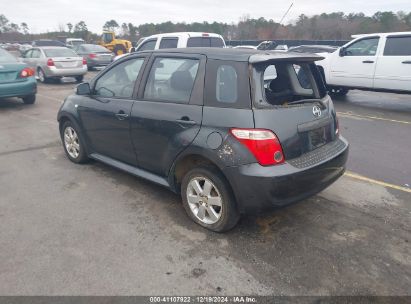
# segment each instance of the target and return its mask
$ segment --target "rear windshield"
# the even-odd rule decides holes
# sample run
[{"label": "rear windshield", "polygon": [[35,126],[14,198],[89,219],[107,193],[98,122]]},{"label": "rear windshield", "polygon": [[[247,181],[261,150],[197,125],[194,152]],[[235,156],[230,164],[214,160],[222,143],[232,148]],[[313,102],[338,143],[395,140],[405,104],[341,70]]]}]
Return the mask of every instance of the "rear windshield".
[{"label": "rear windshield", "polygon": [[256,64],[253,69],[254,91],[254,99],[256,106],[269,107],[280,107],[309,102],[315,102],[326,96],[326,91],[320,74],[315,64],[311,63],[285,62],[279,62],[277,63],[270,63]]},{"label": "rear windshield", "polygon": [[2,49],[0,49],[0,62],[3,63],[13,63],[17,62],[17,59],[12,55],[6,51]]},{"label": "rear windshield", "polygon": [[38,46],[64,46],[64,44],[58,41],[48,40],[43,40],[45,41],[39,40],[37,41],[35,41],[35,45]]},{"label": "rear windshield", "polygon": [[193,37],[189,38],[187,43],[187,47],[216,47],[223,48],[224,46],[224,42],[221,38],[215,37]]},{"label": "rear windshield", "polygon": [[62,48],[60,49],[45,49],[44,52],[47,58],[48,57],[78,57],[78,55],[73,51],[70,49]]},{"label": "rear windshield", "polygon": [[102,46],[98,45],[82,45],[82,46],[86,51],[97,52],[110,52],[109,50]]}]

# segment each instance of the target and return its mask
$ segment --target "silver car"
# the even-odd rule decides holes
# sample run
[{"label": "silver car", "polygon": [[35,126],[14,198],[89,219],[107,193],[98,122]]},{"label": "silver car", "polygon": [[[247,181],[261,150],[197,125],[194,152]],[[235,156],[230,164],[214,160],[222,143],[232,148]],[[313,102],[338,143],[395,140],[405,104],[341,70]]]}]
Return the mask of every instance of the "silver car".
[{"label": "silver car", "polygon": [[22,57],[22,60],[36,71],[36,75],[39,80],[44,83],[49,81],[51,79],[59,79],[63,77],[74,77],[77,82],[81,82],[84,76],[87,72],[87,61],[70,49],[65,47],[34,47],[26,52]]}]

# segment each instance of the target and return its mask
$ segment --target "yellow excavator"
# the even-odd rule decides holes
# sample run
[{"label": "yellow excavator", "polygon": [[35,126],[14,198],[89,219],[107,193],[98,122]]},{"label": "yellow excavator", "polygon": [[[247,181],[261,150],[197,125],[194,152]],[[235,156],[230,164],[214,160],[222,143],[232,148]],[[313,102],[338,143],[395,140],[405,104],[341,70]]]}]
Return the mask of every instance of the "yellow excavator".
[{"label": "yellow excavator", "polygon": [[127,40],[122,39],[118,39],[115,37],[115,33],[110,31],[104,31],[102,35],[99,44],[105,47],[111,51],[116,55],[121,55],[127,53],[128,53],[128,51],[132,46],[131,42]]}]

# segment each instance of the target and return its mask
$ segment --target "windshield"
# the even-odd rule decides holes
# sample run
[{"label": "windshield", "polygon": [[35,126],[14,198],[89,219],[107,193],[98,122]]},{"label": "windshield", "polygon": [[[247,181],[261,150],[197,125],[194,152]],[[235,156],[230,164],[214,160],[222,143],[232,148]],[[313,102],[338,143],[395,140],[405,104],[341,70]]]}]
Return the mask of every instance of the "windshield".
[{"label": "windshield", "polygon": [[17,62],[17,59],[12,55],[8,52],[2,49],[0,49],[0,62],[3,63],[9,63],[13,62],[13,63]]},{"label": "windshield", "polygon": [[311,101],[313,102],[326,96],[326,91],[320,74],[315,64],[294,62],[279,62],[277,63],[263,63],[254,65],[253,70],[253,77],[255,86],[254,99],[257,106],[268,107],[272,107],[285,106],[298,103],[305,101]]},{"label": "windshield", "polygon": [[74,46],[77,46],[85,43],[84,42],[83,40],[72,40],[70,43]]},{"label": "windshield", "polygon": [[44,52],[47,58],[48,57],[78,57],[78,56],[75,52],[70,49],[63,48],[59,49],[57,48],[55,49],[45,49]]}]

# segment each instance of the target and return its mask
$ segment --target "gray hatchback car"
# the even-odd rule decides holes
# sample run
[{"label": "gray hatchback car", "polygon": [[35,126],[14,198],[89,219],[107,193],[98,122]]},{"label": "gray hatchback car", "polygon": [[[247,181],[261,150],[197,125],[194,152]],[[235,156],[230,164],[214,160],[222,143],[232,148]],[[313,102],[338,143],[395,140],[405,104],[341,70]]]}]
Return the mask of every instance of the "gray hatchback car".
[{"label": "gray hatchback car", "polygon": [[334,105],[326,91],[320,74],[314,62],[322,57],[307,54],[263,52],[255,50],[193,48],[189,49],[168,49],[130,54],[113,63],[90,82],[80,84],[75,94],[66,99],[58,114],[60,133],[66,155],[73,162],[82,163],[91,158],[164,186],[181,195],[186,212],[196,223],[213,231],[222,232],[234,227],[242,214],[283,206],[312,196],[329,186],[344,173],[348,152],[348,143],[340,134]]},{"label": "gray hatchback car", "polygon": [[84,76],[87,72],[87,63],[85,59],[77,54],[71,49],[64,47],[34,47],[22,55],[22,60],[32,68],[36,73],[37,78],[42,82],[47,82],[51,79],[59,79],[63,77],[74,77],[77,82],[81,82]]}]

